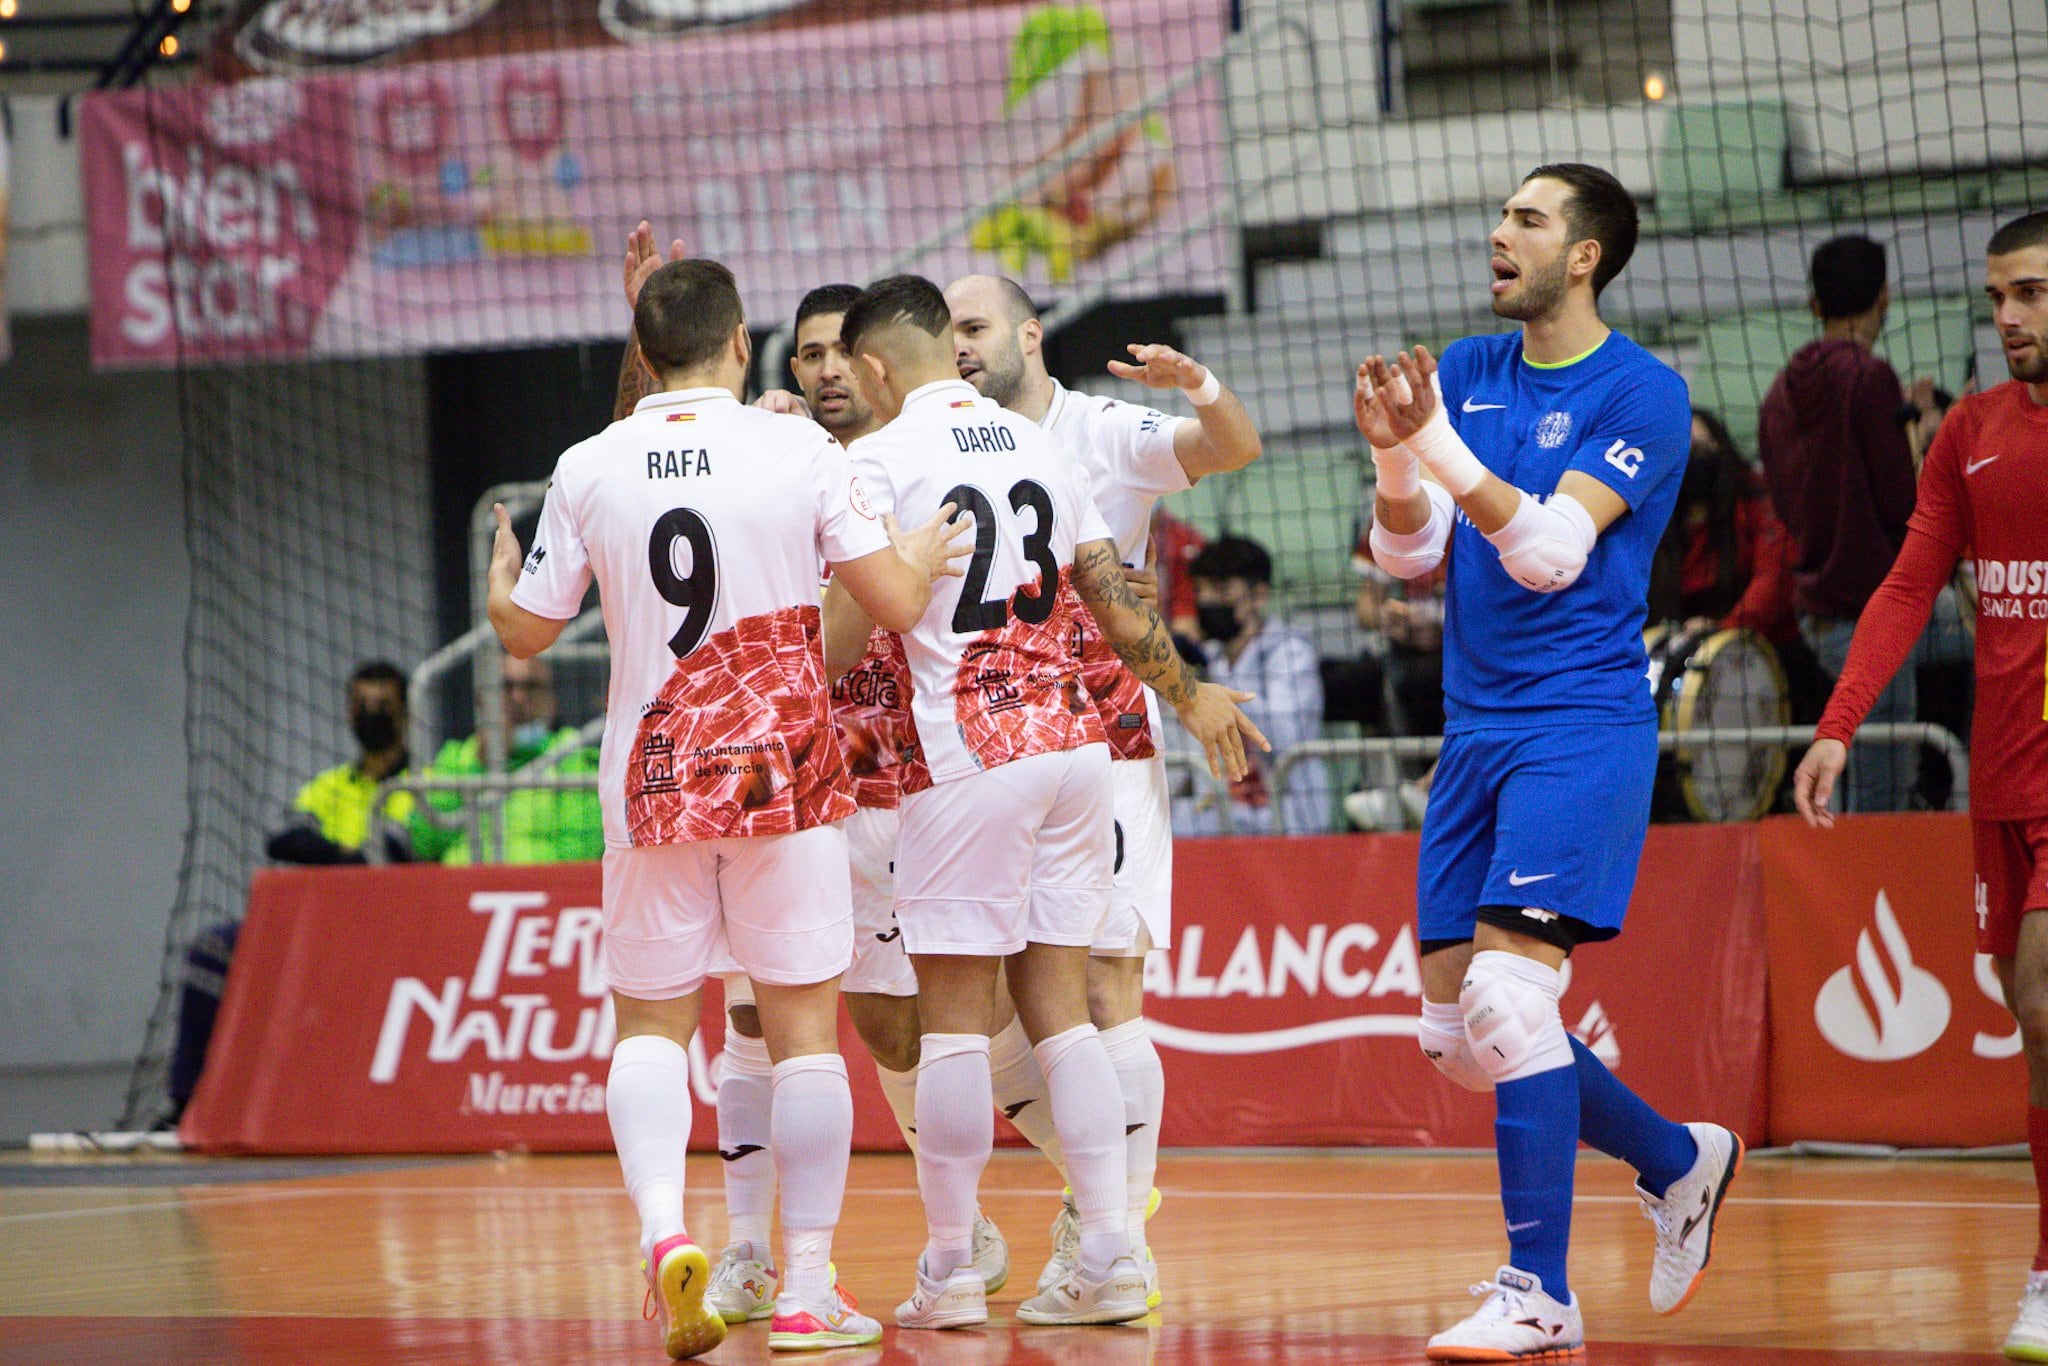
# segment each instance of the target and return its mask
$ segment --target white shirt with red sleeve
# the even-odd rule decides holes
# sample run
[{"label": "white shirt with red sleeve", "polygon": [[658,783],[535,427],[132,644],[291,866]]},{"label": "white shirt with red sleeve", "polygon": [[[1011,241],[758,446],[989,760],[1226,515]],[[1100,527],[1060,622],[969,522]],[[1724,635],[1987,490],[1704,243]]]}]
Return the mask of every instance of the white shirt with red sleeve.
[{"label": "white shirt with red sleeve", "polygon": [[[1088,475],[1092,497],[1125,565],[1136,570],[1146,563],[1152,511],[1159,497],[1192,487],[1173,445],[1176,432],[1185,419],[1107,397],[1075,392],[1055,381],[1053,397],[1040,424]],[[1085,605],[1076,603],[1074,651],[1079,659],[1083,684],[1101,715],[1113,759],[1145,759],[1156,754],[1157,702],[1104,638]]]},{"label": "white shirt with red sleeve", "polygon": [[818,567],[885,550],[890,542],[842,447],[813,422],[744,406],[727,390],[678,390],[643,398],[632,414],[564,453],[556,468],[512,602],[531,613],[557,619],[574,618],[594,577],[611,649],[611,681],[599,779],[608,848],[793,832],[843,818],[854,810],[844,758],[828,712],[820,633]]},{"label": "white shirt with red sleeve", "polygon": [[1075,631],[1071,572],[1076,545],[1111,538],[1090,497],[1087,476],[1039,427],[983,397],[963,381],[947,379],[914,390],[897,419],[859,442],[853,456],[877,514],[892,512],[903,526],[921,525],[949,501],[975,516],[974,551],[963,577],[939,579],[921,622],[903,637],[914,683],[912,710],[931,780],[943,783],[1039,753],[1063,751],[1105,739],[1100,718],[1081,690],[1072,642]]}]

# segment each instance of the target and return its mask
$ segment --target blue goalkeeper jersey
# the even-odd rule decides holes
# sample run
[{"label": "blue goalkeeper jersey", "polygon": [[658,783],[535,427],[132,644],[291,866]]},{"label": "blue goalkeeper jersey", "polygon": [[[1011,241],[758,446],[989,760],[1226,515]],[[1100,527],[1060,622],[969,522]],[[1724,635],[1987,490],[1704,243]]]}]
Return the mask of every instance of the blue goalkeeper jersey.
[{"label": "blue goalkeeper jersey", "polygon": [[1655,717],[1642,637],[1652,559],[1676,502],[1690,447],[1691,414],[1687,384],[1675,371],[1618,331],[1577,361],[1554,367],[1529,364],[1518,332],[1461,339],[1447,348],[1438,366],[1443,401],[1460,436],[1492,474],[1540,498],[1549,498],[1566,470],[1582,471],[1615,490],[1631,508],[1600,536],[1578,581],[1560,592],[1535,594],[1509,578],[1496,550],[1460,511],[1456,519],[1448,567],[1444,645],[1447,731],[1533,727],[1557,722],[1634,723]]}]

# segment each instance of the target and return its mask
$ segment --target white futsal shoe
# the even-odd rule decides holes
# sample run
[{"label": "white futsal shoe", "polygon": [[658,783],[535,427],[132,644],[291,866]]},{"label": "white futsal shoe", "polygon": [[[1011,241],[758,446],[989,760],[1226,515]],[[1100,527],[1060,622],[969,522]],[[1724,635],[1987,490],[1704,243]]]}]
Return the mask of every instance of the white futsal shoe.
[{"label": "white futsal shoe", "polygon": [[1430,1338],[1425,1351],[1429,1360],[1455,1362],[1560,1360],[1581,1355],[1584,1343],[1583,1324],[1576,1296],[1562,1304],[1543,1290],[1540,1278],[1504,1265],[1492,1282],[1471,1286],[1471,1294],[1487,1296],[1480,1309],[1464,1321]]},{"label": "white futsal shoe", "polygon": [[2010,1360],[2033,1362],[2048,1362],[2048,1275],[2038,1273],[2030,1278],[2019,1304],[2019,1312],[2003,1344],[2003,1355]]},{"label": "white futsal shoe", "polygon": [[712,1270],[709,1289],[705,1297],[707,1304],[727,1324],[737,1324],[770,1317],[774,1314],[779,1278],[771,1263],[749,1241],[727,1245]]},{"label": "white futsal shoe", "polygon": [[1071,1190],[1064,1192],[1061,1208],[1051,1226],[1052,1253],[1037,1282],[1037,1292],[1043,1293],[1068,1276],[1079,1264],[1079,1236],[1078,1213]]},{"label": "white futsal shoe", "polygon": [[978,1207],[972,1234],[973,1269],[983,1278],[986,1295],[993,1295],[1006,1285],[1009,1272],[1009,1249],[1006,1241],[998,1228]]},{"label": "white futsal shoe", "polygon": [[1655,1226],[1655,1249],[1650,1286],[1650,1304],[1657,1314],[1672,1314],[1683,1308],[1699,1288],[1711,1253],[1717,1216],[1744,1158],[1744,1147],[1738,1135],[1724,1127],[1706,1123],[1691,1123],[1686,1126],[1696,1141],[1699,1155],[1689,1173],[1671,1184],[1662,1199],[1654,1198],[1637,1186],[1645,1217]]},{"label": "white futsal shoe", "polygon": [[1115,1260],[1100,1278],[1091,1278],[1079,1264],[1049,1288],[1018,1306],[1018,1320],[1036,1326],[1117,1324],[1143,1317],[1148,1311],[1146,1278],[1137,1261],[1128,1255]]},{"label": "white futsal shoe", "polygon": [[[1075,1270],[1079,1262],[1079,1235],[1078,1213],[1071,1188],[1063,1193],[1062,1207],[1051,1226],[1052,1254],[1038,1279],[1037,1290],[1042,1294]],[[1148,1249],[1133,1248],[1133,1255],[1139,1259],[1147,1274],[1149,1306],[1156,1309],[1160,1303],[1156,1264],[1152,1260]],[[1150,1192],[1144,1218],[1149,1222],[1161,1206],[1164,1197],[1156,1185]]]},{"label": "white futsal shoe", "polygon": [[916,1268],[916,1286],[911,1297],[898,1306],[895,1312],[896,1322],[903,1328],[936,1330],[978,1326],[987,1323],[986,1291],[982,1278],[971,1264],[959,1268],[942,1281],[928,1276],[922,1254]]}]

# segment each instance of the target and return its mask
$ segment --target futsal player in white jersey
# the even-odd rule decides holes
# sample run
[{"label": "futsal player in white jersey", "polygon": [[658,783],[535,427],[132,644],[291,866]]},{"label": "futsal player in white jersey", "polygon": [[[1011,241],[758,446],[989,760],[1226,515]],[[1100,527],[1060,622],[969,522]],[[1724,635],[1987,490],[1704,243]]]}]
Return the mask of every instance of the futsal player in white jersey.
[{"label": "futsal player in white jersey", "polygon": [[639,293],[634,333],[661,386],[626,418],[563,454],[551,481],[531,553],[523,558],[502,507],[490,574],[489,616],[508,653],[527,658],[553,643],[596,579],[613,660],[600,782],[606,830],[602,967],[618,1020],[606,1105],[627,1188],[640,1215],[643,1263],[670,1356],[697,1356],[722,1340],[725,1324],[704,1304],[710,1265],[683,1228],[684,1155],[692,1116],[686,1047],[697,1026],[701,984],[726,946],[755,983],[773,1071],[774,1150],[783,1189],[784,1275],[769,1346],[800,1349],[872,1343],[881,1331],[835,1283],[829,1262],[850,1150],[852,1102],[836,1038],[838,983],[852,956],[845,820],[855,810],[843,754],[828,716],[817,595],[818,564],[830,563],[843,590],[883,624],[907,629],[924,614],[933,580],[949,572],[951,534],[937,518],[905,537],[875,513],[842,447],[813,423],[741,406],[751,347],[733,276],[717,262],[683,259],[656,269]]},{"label": "futsal player in white jersey", "polygon": [[[1131,593],[1082,471],[1037,427],[980,395],[957,376],[946,299],[928,280],[901,275],[870,286],[842,318],[841,332],[867,399],[889,424],[860,443],[854,457],[876,506],[904,516],[950,504],[972,512],[976,549],[960,582],[939,587],[917,626],[903,635],[915,686],[912,708],[933,786],[904,799],[897,865],[897,916],[918,977],[923,1034],[917,1103],[919,1176],[930,1232],[912,1296],[896,1312],[904,1327],[951,1328],[986,1321],[984,1286],[972,1269],[970,1237],[979,1178],[991,1150],[989,1042],[999,965],[1043,1070],[1078,1212],[1079,1248],[1072,1270],[1018,1310],[1032,1324],[1112,1323],[1145,1314],[1145,1274],[1129,1253],[1121,1092],[1108,1054],[1088,1017],[1086,957],[1109,910],[1114,838],[1107,751],[1100,715],[1082,690],[1072,650],[1074,588],[1120,654],[1173,704],[1224,774],[1243,772],[1243,737],[1259,738],[1227,690],[1196,682],[1155,613]],[[828,654],[836,660],[862,648],[865,623],[844,634],[830,620],[847,601],[837,590],[828,597]]]},{"label": "futsal player in white jersey", "polygon": [[[1195,407],[1193,419],[1065,388],[1046,370],[1038,312],[1023,288],[1003,277],[970,274],[947,287],[959,372],[983,394],[1044,428],[1089,477],[1092,496],[1128,573],[1144,571],[1152,510],[1159,497],[1186,489],[1203,476],[1243,469],[1262,453],[1258,430],[1236,396],[1200,363],[1164,345],[1131,345],[1133,363],[1111,362],[1111,372],[1156,389],[1180,388]],[[1154,1187],[1165,1083],[1161,1064],[1143,1020],[1142,970],[1146,951],[1171,947],[1171,811],[1164,762],[1156,751],[1157,705],[1101,636],[1085,607],[1078,614],[1083,683],[1102,709],[1112,757],[1112,786],[1118,841],[1111,915],[1094,943],[1089,968],[1090,1012],[1115,1065],[1125,1104],[1128,1214],[1134,1253],[1146,1270],[1154,1307],[1159,1303],[1156,1268],[1146,1243],[1145,1222],[1158,1197]],[[1077,1227],[1069,1198],[1054,1223],[1054,1252],[1039,1281],[1042,1290],[1064,1275],[1075,1252]]]}]

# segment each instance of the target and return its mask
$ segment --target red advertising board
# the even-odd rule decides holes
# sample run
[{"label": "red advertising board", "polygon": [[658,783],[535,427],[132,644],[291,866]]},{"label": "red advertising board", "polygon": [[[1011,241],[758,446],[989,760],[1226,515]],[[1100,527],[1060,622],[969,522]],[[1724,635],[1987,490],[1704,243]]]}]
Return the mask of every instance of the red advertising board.
[{"label": "red advertising board", "polygon": [[[277,870],[257,876],[204,1079],[180,1130],[188,1145],[224,1152],[603,1150],[609,1146],[602,1096],[613,1025],[596,973],[598,868],[567,867]],[[1149,1008],[1169,1079],[1164,1141],[1190,1145],[1313,1144],[1482,1145],[1491,1142],[1491,1106],[1441,1080],[1413,1044],[1420,980],[1413,930],[1414,837],[1340,837],[1182,842],[1177,848],[1176,946],[1148,963]],[[1567,1023],[1653,1102],[1688,1117],[1714,1118],[1762,1138],[1764,961],[1753,827],[1660,829],[1652,838],[1627,936],[1581,952],[1564,999]],[[692,1056],[696,1147],[715,1138],[713,1064],[722,1038],[714,985]],[[856,1144],[867,1149],[901,1146],[869,1065],[855,1061]],[[841,1038],[851,1059],[862,1051],[844,1021]]]},{"label": "red advertising board", "polygon": [[2015,1022],[2006,1011],[1989,959],[1978,953],[1968,817],[1956,814],[1848,817],[1833,830],[1809,830],[1795,818],[1772,819],[1760,829],[1771,995],[1771,1133],[1774,1141],[1821,1140],[1921,1146],[1977,1146],[2025,1141],[2026,1073]]},{"label": "red advertising board", "polygon": [[[1491,1146],[1492,1101],[1454,1086],[1423,1059],[1415,1043],[1421,980],[1414,933],[1417,838],[1348,836],[1183,841],[1176,843],[1174,947],[1147,963],[1147,1010],[1168,1076],[1164,1142],[1193,1145],[1341,1144]],[[1649,838],[1625,935],[1576,954],[1562,1001],[1565,1023],[1632,1086],[1666,1113],[1728,1124],[1757,1141],[1764,1133],[1765,969],[1753,826],[1659,827]]]}]

